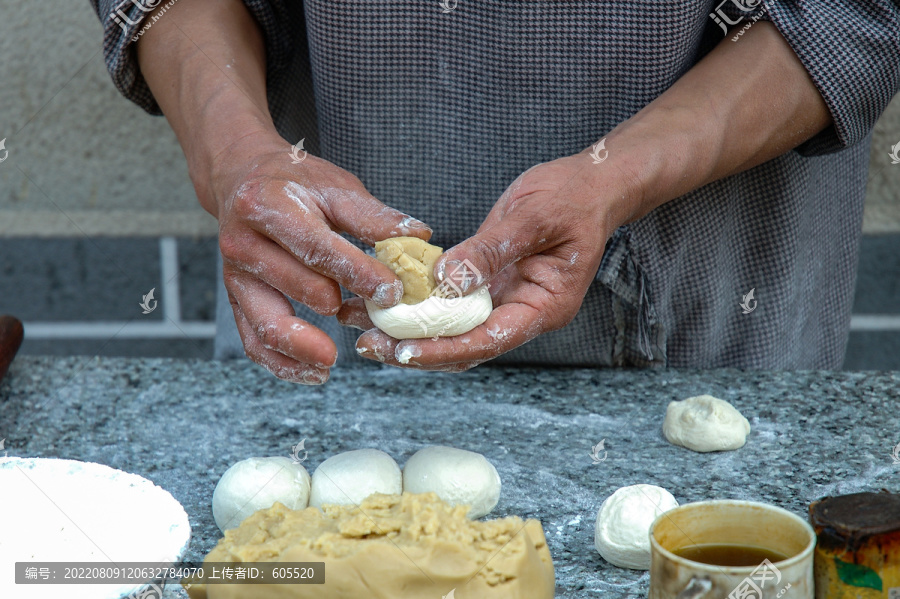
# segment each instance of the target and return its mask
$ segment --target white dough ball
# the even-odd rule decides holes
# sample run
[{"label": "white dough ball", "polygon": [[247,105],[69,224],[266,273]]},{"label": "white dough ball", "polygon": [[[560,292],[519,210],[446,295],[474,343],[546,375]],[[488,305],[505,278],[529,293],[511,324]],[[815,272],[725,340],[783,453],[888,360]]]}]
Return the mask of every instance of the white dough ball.
[{"label": "white dough ball", "polygon": [[268,508],[278,501],[293,511],[307,508],[310,491],[310,476],[303,466],[286,457],[252,457],[235,463],[223,474],[214,491],[212,501],[212,509],[215,522],[221,531],[239,526],[242,521],[257,511]]},{"label": "white dough ball", "polygon": [[432,296],[416,304],[399,304],[390,308],[382,308],[367,299],[365,303],[369,317],[377,328],[396,339],[412,339],[456,336],[468,332],[487,320],[493,308],[492,300],[487,286],[482,286],[467,296],[447,298]]},{"label": "white dough ball", "polygon": [[430,446],[416,452],[406,463],[403,473],[403,483],[404,491],[415,493],[434,492],[444,501],[452,505],[470,505],[468,517],[474,519],[488,514],[498,503],[501,489],[501,480],[495,467],[480,453],[444,446]]},{"label": "white dough ball", "polygon": [[647,484],[639,484],[620,488],[605,500],[599,509],[595,527],[595,548],[605,560],[618,567],[642,570],[648,570],[651,562],[649,532],[653,521],[661,514],[678,506],[677,501],[669,492],[660,487]]},{"label": "white dough ball", "polygon": [[389,454],[376,449],[362,449],[345,452],[331,457],[320,464],[313,474],[309,506],[320,507],[325,504],[347,505],[359,503],[373,493],[398,494],[402,493],[402,476],[399,466]]},{"label": "white dough ball", "polygon": [[669,402],[663,426],[663,434],[669,442],[699,452],[723,451],[737,449],[743,446],[751,429],[748,420],[728,402],[708,395],[702,395],[684,400]]}]

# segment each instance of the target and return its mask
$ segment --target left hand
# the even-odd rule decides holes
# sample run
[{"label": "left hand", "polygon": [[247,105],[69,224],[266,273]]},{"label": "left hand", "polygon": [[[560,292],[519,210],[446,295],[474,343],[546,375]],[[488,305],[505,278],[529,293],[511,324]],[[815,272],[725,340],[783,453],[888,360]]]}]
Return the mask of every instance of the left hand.
[{"label": "left hand", "polygon": [[[534,166],[517,178],[501,196],[475,235],[445,252],[435,266],[435,278],[440,281],[454,269],[453,261],[469,261],[477,270],[477,275],[465,291],[470,292],[482,284],[488,283],[495,309],[483,324],[463,335],[433,339],[396,340],[374,327],[360,298],[345,301],[337,316],[340,323],[366,330],[357,341],[357,350],[362,356],[396,366],[429,370],[464,371],[524,344],[538,335],[564,327],[575,317],[598,270],[607,240],[624,220],[616,203],[623,200],[613,181],[619,171],[604,163],[594,164],[587,151]],[[412,359],[402,365],[397,358],[403,350]]]}]

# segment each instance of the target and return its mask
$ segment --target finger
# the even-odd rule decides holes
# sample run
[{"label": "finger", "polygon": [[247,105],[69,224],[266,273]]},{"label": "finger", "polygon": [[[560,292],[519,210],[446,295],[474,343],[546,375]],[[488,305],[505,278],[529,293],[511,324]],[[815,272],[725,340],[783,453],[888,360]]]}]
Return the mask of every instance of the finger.
[{"label": "finger", "polygon": [[255,276],[294,300],[306,305],[318,313],[327,316],[335,315],[341,306],[341,290],[336,282],[307,268],[276,243],[254,231],[250,231],[246,238],[231,244],[224,235],[219,242],[229,246],[236,246],[227,250],[228,260],[231,265]]},{"label": "finger", "polygon": [[507,267],[523,258],[553,246],[550,219],[529,205],[528,209],[520,209],[491,226],[487,227],[445,252],[436,263],[434,272],[437,282],[448,282],[461,293],[465,294],[490,281]]},{"label": "finger", "polygon": [[[226,271],[226,286],[232,298],[249,324],[251,332],[262,348],[276,352],[288,358],[324,369],[334,365],[337,359],[337,349],[333,341],[324,332],[295,316],[293,308],[281,293],[253,276],[238,272]],[[257,347],[252,338],[241,336],[249,355],[250,346]],[[270,352],[256,352],[261,359],[271,358]]]},{"label": "finger", "polygon": [[[330,229],[324,220],[315,214],[318,210],[306,205],[296,190],[287,185],[282,193],[268,194],[265,200],[266,207],[261,209],[250,200],[244,200],[249,205],[240,207],[242,217],[246,219],[257,232],[266,236],[289,252],[309,269],[336,281],[355,294],[368,299],[383,307],[390,307],[399,303],[403,293],[402,283],[391,270]],[[287,196],[288,192],[292,194],[292,199]]]},{"label": "finger", "polygon": [[336,316],[338,321],[342,325],[366,331],[375,327],[369,316],[363,298],[351,298],[344,302]]},{"label": "finger", "polygon": [[387,206],[368,193],[334,187],[321,190],[325,201],[325,211],[329,218],[339,229],[352,235],[369,245],[388,238],[403,236],[415,237],[428,241],[432,233],[431,228],[423,222],[393,208]]},{"label": "finger", "polygon": [[389,365],[402,368],[431,371],[452,372],[461,372],[472,368],[480,364],[480,361],[424,365],[420,365],[412,361],[405,362],[398,360],[394,354],[394,350],[400,342],[377,329],[371,329],[360,336],[357,342],[357,351],[360,356]]},{"label": "finger", "polygon": [[293,360],[282,354],[264,347],[255,334],[252,327],[237,304],[233,304],[234,313],[238,331],[244,345],[245,352],[250,359],[267,369],[271,373],[281,379],[297,383],[315,385],[324,383],[328,380],[330,371],[326,368],[320,368]]},{"label": "finger", "polygon": [[413,339],[400,341],[393,345],[392,359],[422,367],[460,363],[483,362],[494,358],[526,343],[546,330],[545,318],[542,312],[526,304],[513,303],[498,306],[484,323],[467,333],[453,337],[444,337],[436,339]]}]

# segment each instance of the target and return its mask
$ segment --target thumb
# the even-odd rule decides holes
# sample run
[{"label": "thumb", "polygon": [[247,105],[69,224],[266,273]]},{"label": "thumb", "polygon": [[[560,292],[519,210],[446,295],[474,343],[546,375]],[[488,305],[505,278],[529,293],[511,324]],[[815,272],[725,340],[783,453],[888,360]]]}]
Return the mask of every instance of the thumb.
[{"label": "thumb", "polygon": [[329,219],[339,229],[372,246],[376,242],[392,237],[407,236],[417,237],[426,241],[430,239],[432,232],[431,228],[423,222],[386,205],[367,192],[348,189],[331,189],[325,195],[329,209]]},{"label": "thumb", "polygon": [[543,227],[537,227],[520,218],[511,217],[501,220],[497,223],[481,231],[445,252],[436,263],[434,274],[437,281],[449,285],[462,294],[466,294],[490,281],[508,266],[523,258],[543,250],[536,242],[536,234]]}]

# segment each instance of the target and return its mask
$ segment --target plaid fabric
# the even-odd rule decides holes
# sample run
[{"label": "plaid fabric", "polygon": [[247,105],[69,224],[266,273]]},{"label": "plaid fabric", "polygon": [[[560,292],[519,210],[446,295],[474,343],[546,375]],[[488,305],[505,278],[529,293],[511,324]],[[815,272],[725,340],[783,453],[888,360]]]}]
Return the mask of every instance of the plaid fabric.
[{"label": "plaid fabric", "polygon": [[[269,103],[280,132],[291,144],[305,136],[307,149],[358,175],[375,197],[432,225],[436,244],[449,248],[473,233],[507,185],[529,166],[582,150],[662,93],[724,37],[710,13],[746,19],[754,14],[744,0],[654,3],[633,1],[461,2],[446,13],[437,1],[308,0],[304,2],[245,0],[266,38]],[[538,338],[497,360],[525,364],[797,368],[840,368],[848,333],[868,160],[869,132],[900,84],[900,8],[889,0],[847,1],[825,3],[790,1],[767,4],[763,18],[772,21],[795,50],[828,104],[836,124],[799,148],[749,171],[712,183],[665,205],[615,234],[577,319],[564,329]],[[131,40],[141,24],[122,27],[109,18],[113,2],[92,0],[105,25],[104,51],[112,79],[124,95],[152,113],[160,112],[134,61]],[[244,356],[220,278],[217,357]],[[337,338],[342,364],[361,362],[352,347],[358,332],[343,329],[299,306],[297,312]],[[739,302],[753,288],[757,309],[744,315]],[[129,0],[122,10],[134,18],[142,12]]]}]

